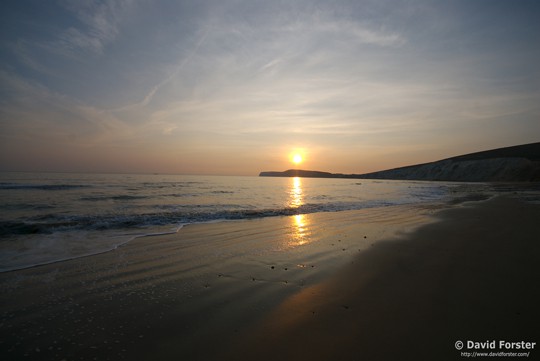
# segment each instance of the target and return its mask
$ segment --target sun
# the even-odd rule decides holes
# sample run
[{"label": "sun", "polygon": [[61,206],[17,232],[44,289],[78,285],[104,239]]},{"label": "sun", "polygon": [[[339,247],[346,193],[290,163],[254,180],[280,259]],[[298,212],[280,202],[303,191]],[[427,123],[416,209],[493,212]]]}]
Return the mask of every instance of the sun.
[{"label": "sun", "polygon": [[292,160],[294,164],[299,165],[301,162],[302,164],[303,159],[302,155],[298,153],[297,153],[293,155]]},{"label": "sun", "polygon": [[305,148],[292,148],[290,152],[287,154],[288,158],[289,162],[290,162],[296,166],[297,166],[306,162],[306,157],[309,153],[307,152]]}]

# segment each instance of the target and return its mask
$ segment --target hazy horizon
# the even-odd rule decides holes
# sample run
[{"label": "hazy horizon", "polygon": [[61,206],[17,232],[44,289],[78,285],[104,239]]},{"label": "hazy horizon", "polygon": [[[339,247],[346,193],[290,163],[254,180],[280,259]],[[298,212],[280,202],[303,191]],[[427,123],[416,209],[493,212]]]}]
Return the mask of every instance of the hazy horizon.
[{"label": "hazy horizon", "polygon": [[[1,3],[0,100],[0,171],[22,171],[191,174],[196,175],[258,175],[259,171],[299,169],[358,174],[427,162],[490,149],[537,142],[540,131],[540,35],[540,2],[530,0],[512,2],[500,0],[414,1],[402,2],[366,0],[360,1],[165,1],[125,0],[83,1],[63,0],[51,2],[9,0]],[[292,154],[302,154],[302,164],[291,163]]]}]

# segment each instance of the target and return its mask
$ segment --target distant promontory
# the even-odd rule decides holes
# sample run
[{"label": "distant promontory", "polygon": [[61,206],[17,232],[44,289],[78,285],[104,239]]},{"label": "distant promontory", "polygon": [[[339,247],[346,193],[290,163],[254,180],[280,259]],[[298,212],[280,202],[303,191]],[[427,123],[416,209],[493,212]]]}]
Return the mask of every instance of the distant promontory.
[{"label": "distant promontory", "polygon": [[458,156],[433,162],[403,167],[363,174],[346,174],[294,169],[281,172],[270,171],[260,172],[259,177],[300,177],[323,178],[370,179],[416,180],[439,181],[486,182],[531,182],[540,181],[540,142],[529,144],[495,149]]},{"label": "distant promontory", "polygon": [[310,178],[308,177],[315,178],[341,178],[346,176],[341,174],[316,171],[293,169],[281,172],[273,171],[260,172],[259,176],[264,177],[303,177]]}]

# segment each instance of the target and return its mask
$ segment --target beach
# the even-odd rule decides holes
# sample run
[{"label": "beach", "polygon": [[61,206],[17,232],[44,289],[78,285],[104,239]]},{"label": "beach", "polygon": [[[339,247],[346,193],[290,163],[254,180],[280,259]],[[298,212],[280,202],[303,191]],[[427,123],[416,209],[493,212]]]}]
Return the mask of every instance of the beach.
[{"label": "beach", "polygon": [[0,93],[0,361],[328,361],[461,360],[469,358],[540,359],[540,20],[540,1],[307,0],[281,1],[212,0],[87,0],[27,1],[5,0],[0,3]]},{"label": "beach", "polygon": [[[540,333],[538,326],[540,318],[540,267],[538,263],[540,247],[539,207],[522,203],[513,199],[498,198],[489,201],[445,211],[437,214],[441,221],[426,225],[399,240],[383,242],[358,256],[355,262],[319,285],[306,289],[288,299],[243,340],[240,349],[247,345],[252,357],[267,360],[275,359],[280,355],[287,355],[288,359],[323,360],[368,360],[427,359],[450,360],[471,357],[472,352],[485,350],[477,349],[467,350],[467,341],[479,342],[496,341],[494,351],[529,352],[538,358],[538,350],[501,349],[497,346],[503,341],[539,343]],[[465,342],[464,352],[471,351],[468,356],[455,349],[458,341]]]},{"label": "beach", "polygon": [[[540,258],[540,206],[506,196],[484,201],[445,205],[403,205],[371,209],[190,225],[173,234],[138,238],[112,251],[96,255],[0,274],[1,297],[0,348],[3,360],[171,360],[329,360],[462,359],[461,351],[467,351],[467,341],[539,342]],[[464,350],[456,350],[456,341],[466,342]],[[531,356],[538,356],[537,350],[531,349]]]}]

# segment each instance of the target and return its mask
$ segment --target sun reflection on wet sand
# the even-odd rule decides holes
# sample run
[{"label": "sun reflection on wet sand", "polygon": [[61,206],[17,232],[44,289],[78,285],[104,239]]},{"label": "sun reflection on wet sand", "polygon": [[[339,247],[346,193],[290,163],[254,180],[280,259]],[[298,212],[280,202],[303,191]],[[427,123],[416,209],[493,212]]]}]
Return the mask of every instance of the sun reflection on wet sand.
[{"label": "sun reflection on wet sand", "polygon": [[308,230],[308,218],[304,215],[300,214],[292,217],[293,227],[293,237],[290,243],[291,246],[300,246],[309,243]]}]

